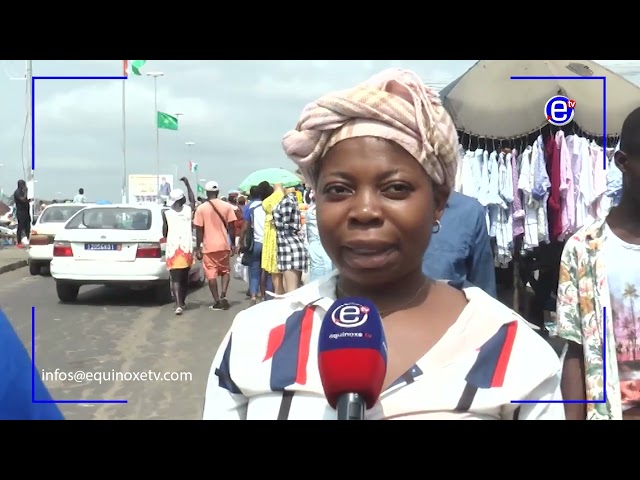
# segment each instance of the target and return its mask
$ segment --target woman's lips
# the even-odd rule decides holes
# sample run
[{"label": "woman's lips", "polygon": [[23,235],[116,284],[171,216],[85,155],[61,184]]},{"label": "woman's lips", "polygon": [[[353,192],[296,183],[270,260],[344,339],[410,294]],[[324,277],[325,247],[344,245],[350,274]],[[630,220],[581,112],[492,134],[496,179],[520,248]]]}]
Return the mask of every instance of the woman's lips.
[{"label": "woman's lips", "polygon": [[391,263],[398,251],[394,246],[366,247],[343,247],[343,257],[345,261],[351,268],[360,269],[378,269],[383,268]]}]

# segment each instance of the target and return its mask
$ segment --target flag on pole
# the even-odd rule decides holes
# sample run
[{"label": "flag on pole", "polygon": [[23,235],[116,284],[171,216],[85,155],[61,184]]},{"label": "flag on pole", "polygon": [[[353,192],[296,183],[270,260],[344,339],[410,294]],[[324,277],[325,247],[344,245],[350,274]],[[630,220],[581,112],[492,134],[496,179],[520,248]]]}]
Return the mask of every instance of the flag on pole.
[{"label": "flag on pole", "polygon": [[194,173],[198,171],[198,164],[190,161],[189,164],[189,168],[191,173]]},{"label": "flag on pole", "polygon": [[157,112],[157,127],[160,128],[170,130],[178,130],[178,118],[163,112]]},{"label": "flag on pole", "polygon": [[140,69],[146,64],[147,60],[132,60],[131,63],[131,70],[135,75],[140,76],[141,76],[141,74]]},{"label": "flag on pole", "polygon": [[205,197],[206,196],[206,192],[204,188],[204,187],[199,184],[197,186],[197,196],[201,197]]},{"label": "flag on pole", "polygon": [[128,60],[123,60],[123,76],[127,77],[128,75],[129,65]]}]

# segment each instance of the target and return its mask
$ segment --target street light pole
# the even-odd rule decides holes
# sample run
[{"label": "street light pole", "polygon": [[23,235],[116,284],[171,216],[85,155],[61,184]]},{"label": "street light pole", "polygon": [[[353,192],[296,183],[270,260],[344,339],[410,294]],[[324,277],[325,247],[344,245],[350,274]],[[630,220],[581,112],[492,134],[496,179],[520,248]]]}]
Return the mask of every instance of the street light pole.
[{"label": "street light pole", "polygon": [[[16,77],[10,76],[10,80],[21,80],[26,82],[26,125],[29,125],[32,109],[32,97],[31,92],[32,88],[32,60],[25,60],[25,72],[23,77]],[[30,174],[27,174],[27,170],[25,166],[25,157],[31,166],[32,165],[31,144],[30,138],[31,136],[31,128],[28,128],[25,132],[25,136],[22,143],[22,153],[21,164],[23,173],[23,177],[26,181],[30,181],[30,176],[34,174],[30,166],[29,168]],[[5,73],[9,73],[6,70],[5,68]],[[26,147],[26,153],[25,150],[25,145]]]},{"label": "street light pole", "polygon": [[165,74],[162,72],[148,72],[146,75],[154,78],[154,102],[155,112],[154,119],[156,127],[156,189],[159,189],[160,183],[160,165],[159,142],[159,136],[158,113],[157,90],[157,78],[162,76]]},{"label": "street light pole", "polygon": [[[27,155],[29,165],[30,177],[32,184],[31,197],[34,201],[30,203],[30,210],[32,220],[35,216],[35,173],[33,167],[33,150],[32,152],[33,139],[31,133],[32,131],[30,127],[26,130],[28,131],[27,151],[30,155]],[[32,93],[33,77],[33,60],[27,60],[26,65],[27,69],[26,76],[27,85],[28,105],[27,119],[32,121],[31,117],[33,110],[33,97]]]},{"label": "street light pole", "polygon": [[[127,161],[127,154],[126,150],[127,146],[126,127],[126,80],[122,80],[122,141],[123,163],[123,171],[121,199],[122,203],[124,204],[128,203],[128,184]],[[128,60],[123,60],[123,77],[128,77]]]},{"label": "street light pole", "polygon": [[[196,142],[189,141],[185,142],[186,147],[187,145],[188,151],[188,157],[190,166],[193,166],[193,163],[191,149],[192,146],[196,144],[194,143]],[[197,167],[195,172],[193,172],[195,180],[196,188],[196,195],[197,197],[198,185],[198,176]]]},{"label": "street light pole", "polygon": [[[180,127],[180,117],[184,116],[184,113],[174,113],[174,116],[177,118],[178,122],[178,130]],[[179,177],[178,179],[179,171],[178,173],[178,168],[176,165],[175,171],[175,175],[174,182],[178,183]]]}]

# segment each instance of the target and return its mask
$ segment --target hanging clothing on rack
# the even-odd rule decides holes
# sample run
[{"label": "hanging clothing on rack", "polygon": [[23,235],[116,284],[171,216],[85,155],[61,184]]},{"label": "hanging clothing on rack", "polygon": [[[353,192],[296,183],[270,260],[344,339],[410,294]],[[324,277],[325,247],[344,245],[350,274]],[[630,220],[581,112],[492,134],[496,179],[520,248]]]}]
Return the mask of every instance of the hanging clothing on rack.
[{"label": "hanging clothing on rack", "polygon": [[533,197],[534,171],[531,164],[531,160],[533,149],[531,146],[527,146],[523,154],[518,184],[518,188],[522,192],[523,198],[523,203],[525,215],[524,220],[524,230],[523,249],[528,250],[535,248],[539,245],[538,236],[538,217],[537,213],[538,203]]},{"label": "hanging clothing on rack", "polygon": [[560,192],[560,218],[561,226],[558,240],[563,241],[575,231],[575,187],[571,163],[572,155],[570,151],[563,131],[559,130],[556,134],[555,139],[559,154]]},{"label": "hanging clothing on rack", "polygon": [[[563,241],[582,227],[606,215],[612,202],[612,192],[619,188],[620,176],[604,171],[604,162],[609,153],[592,141],[576,134],[568,135],[561,130],[552,134],[538,135],[534,142],[520,151],[515,149],[485,150],[480,148],[461,150],[461,158],[456,181],[456,190],[477,200],[484,208],[489,236],[495,239],[494,262],[497,267],[506,267],[514,257],[513,249],[517,243],[523,251],[532,251],[550,242]],[[523,242],[516,242],[521,237]]]},{"label": "hanging clothing on rack", "polygon": [[513,240],[513,228],[511,211],[514,198],[513,181],[513,177],[511,169],[511,154],[508,154],[508,159],[502,151],[498,156],[497,167],[497,172],[491,176],[496,177],[498,194],[496,199],[496,203],[493,207],[495,212],[495,232],[496,242],[495,265],[498,267],[506,268],[513,258],[512,254]]},{"label": "hanging clothing on rack", "polygon": [[513,192],[512,215],[512,220],[513,238],[516,238],[524,233],[524,227],[525,211],[522,204],[522,197],[519,191],[519,165],[521,164],[522,154],[518,155],[519,152],[514,148],[511,153],[511,160],[512,182]]},{"label": "hanging clothing on rack", "polygon": [[459,161],[457,167],[454,184],[454,191],[459,192],[461,191],[462,179],[462,169],[464,164],[463,160],[465,153],[464,147],[459,144],[458,149],[458,155]]},{"label": "hanging clothing on rack", "polygon": [[561,177],[560,148],[554,135],[550,135],[544,143],[546,168],[548,172],[550,183],[547,215],[549,224],[548,233],[550,241],[556,241],[562,234],[561,193]]},{"label": "hanging clothing on rack", "polygon": [[547,207],[548,207],[549,191],[551,184],[547,170],[544,152],[544,142],[541,134],[539,135],[534,143],[532,151],[531,165],[534,172],[534,181],[532,193],[533,198],[537,201],[537,206],[536,211],[537,215],[538,241],[541,242],[549,243],[549,231]]},{"label": "hanging clothing on rack", "polygon": [[622,192],[622,173],[615,163],[614,155],[620,148],[620,142],[618,142],[616,146],[612,157],[608,164],[606,184],[607,183],[606,197],[609,198],[609,208],[613,207],[618,205],[620,201]]}]

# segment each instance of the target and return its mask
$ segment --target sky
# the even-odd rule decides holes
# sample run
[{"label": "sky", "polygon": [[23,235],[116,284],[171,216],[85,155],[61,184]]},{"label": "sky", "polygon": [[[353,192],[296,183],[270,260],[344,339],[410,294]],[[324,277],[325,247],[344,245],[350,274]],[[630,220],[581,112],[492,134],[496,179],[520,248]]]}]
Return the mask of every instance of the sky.
[{"label": "sky", "polygon": [[[216,180],[224,192],[234,189],[247,175],[260,168],[282,167],[294,170],[295,166],[284,154],[281,147],[282,136],[295,126],[303,106],[326,92],[353,86],[384,68],[399,67],[415,71],[427,84],[439,89],[465,72],[477,60],[359,60],[355,61],[317,60],[229,61],[149,60],[142,72],[164,72],[157,80],[158,110],[171,114],[180,113],[178,131],[160,130],[158,151],[156,145],[154,82],[152,77],[131,75],[126,82],[126,149],[128,174],[157,174],[156,152],[160,152],[160,174],[187,176],[191,180]],[[35,193],[38,198],[71,198],[81,186],[90,201],[103,200],[120,201],[123,173],[122,82],[117,80],[38,80],[35,91]],[[0,102],[6,111],[0,118],[0,185],[6,193],[13,192],[17,179],[24,178],[23,167],[28,171],[30,162],[28,145],[23,149],[27,104],[24,60],[0,61]],[[122,60],[47,61],[33,60],[34,76],[119,76],[122,70]],[[640,61],[598,61],[640,84]],[[188,172],[189,159],[199,164],[198,175]],[[195,142],[190,148],[184,142]]]}]

